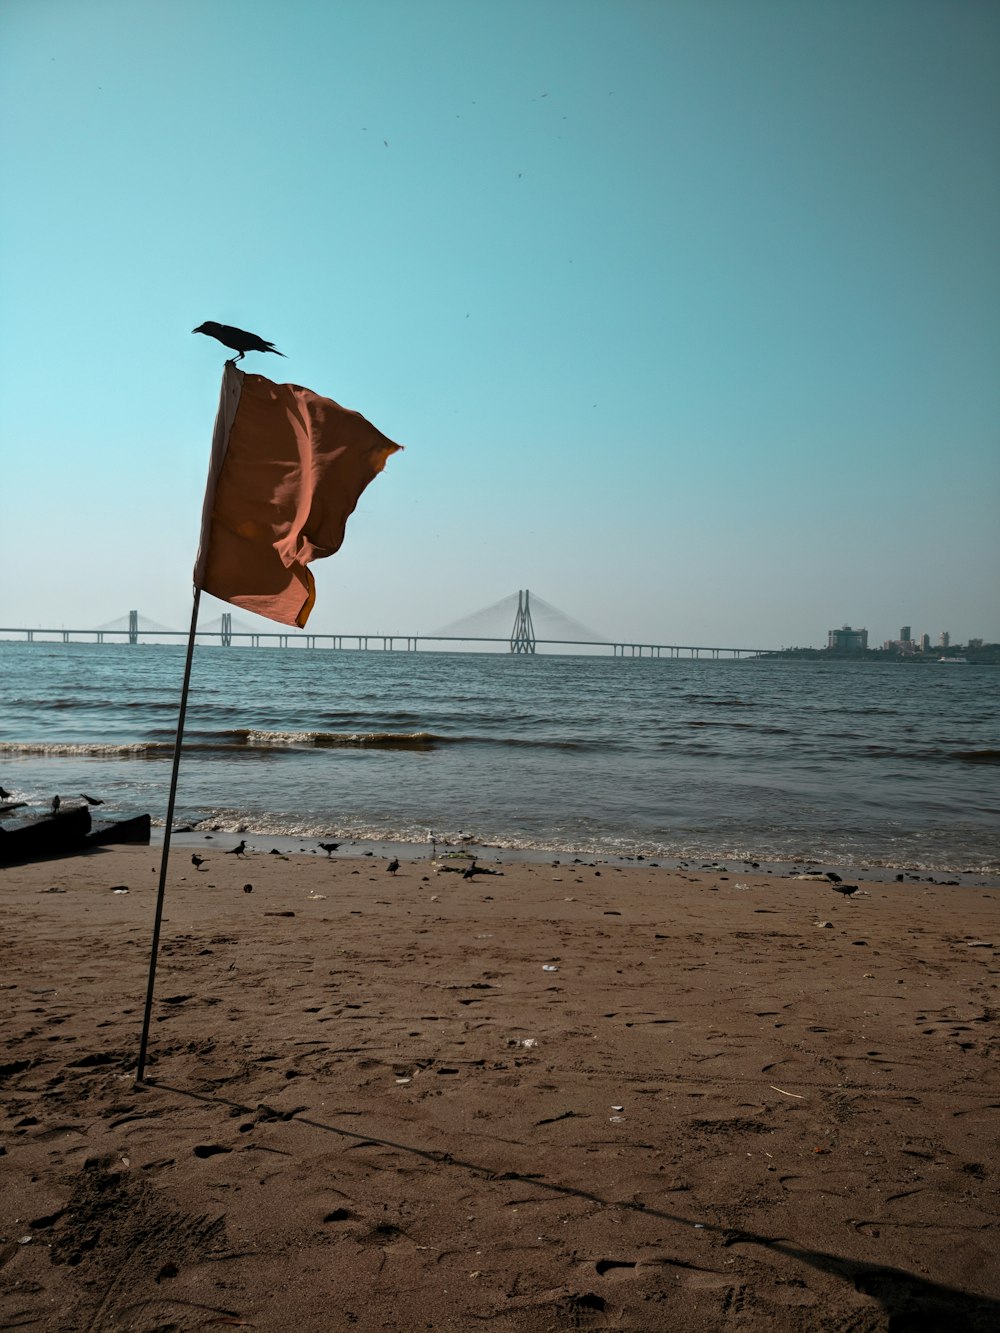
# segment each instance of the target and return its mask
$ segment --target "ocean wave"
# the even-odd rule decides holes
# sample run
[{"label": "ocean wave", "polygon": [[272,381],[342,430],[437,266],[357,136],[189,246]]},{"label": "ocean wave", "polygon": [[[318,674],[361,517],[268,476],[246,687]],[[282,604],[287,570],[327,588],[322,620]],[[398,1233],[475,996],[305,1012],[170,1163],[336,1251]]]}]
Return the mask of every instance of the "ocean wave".
[{"label": "ocean wave", "polygon": [[753,701],[730,697],[722,698],[702,694],[688,693],[683,696],[685,701],[707,706],[748,708],[753,706]]},{"label": "ocean wave", "polygon": [[682,724],[690,728],[716,728],[730,730],[757,730],[755,724],[747,722],[704,720],[693,720]]},{"label": "ocean wave", "polygon": [[995,765],[1000,763],[1000,750],[987,748],[956,751],[942,747],[918,747],[908,748],[904,746],[885,744],[869,744],[858,749],[856,753],[879,759],[926,760],[937,762],[944,760],[956,760],[962,763]]},{"label": "ocean wave", "polygon": [[[474,746],[574,751],[627,747],[558,738],[534,738],[510,736],[466,735],[448,736],[425,731],[395,732],[381,730],[333,732],[318,730],[275,730],[243,728],[217,733],[192,730],[183,738],[184,753],[275,754],[305,750],[330,749],[429,752],[441,747]],[[172,753],[175,740],[171,739],[128,742],[80,742],[0,741],[0,755],[23,756],[126,758],[164,758]]]},{"label": "ocean wave", "polygon": [[12,700],[13,704],[19,707],[36,709],[40,712],[81,712],[90,710],[118,712],[135,710],[156,713],[177,714],[176,700],[134,699],[92,697],[83,692],[73,696],[40,698],[22,697]]},{"label": "ocean wave", "polygon": [[429,750],[445,742],[446,738],[424,731],[409,732],[365,731],[345,732],[260,730],[262,729],[239,729],[228,734],[235,743],[254,748],[355,748]]},{"label": "ocean wave", "polygon": [[142,757],[147,756],[158,757],[173,751],[173,742],[154,742],[92,743],[30,742],[0,742],[0,754],[69,757],[94,756],[99,757]]},{"label": "ocean wave", "polygon": [[311,730],[272,730],[245,728],[226,733],[232,743],[246,748],[273,749],[330,748],[407,750],[426,751],[439,747],[464,745],[551,749],[564,751],[594,749],[594,743],[561,738],[473,735],[446,735],[427,731],[397,732],[379,730],[334,732]]}]

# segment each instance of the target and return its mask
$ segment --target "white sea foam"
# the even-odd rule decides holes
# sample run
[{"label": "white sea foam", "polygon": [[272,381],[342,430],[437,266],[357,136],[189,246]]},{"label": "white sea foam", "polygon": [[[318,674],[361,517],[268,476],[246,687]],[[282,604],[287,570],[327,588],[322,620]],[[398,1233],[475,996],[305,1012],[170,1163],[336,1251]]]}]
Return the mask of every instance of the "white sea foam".
[{"label": "white sea foam", "polygon": [[121,756],[133,757],[146,755],[157,756],[170,753],[174,746],[169,742],[89,743],[0,741],[0,754],[73,757],[80,756],[108,757]]}]

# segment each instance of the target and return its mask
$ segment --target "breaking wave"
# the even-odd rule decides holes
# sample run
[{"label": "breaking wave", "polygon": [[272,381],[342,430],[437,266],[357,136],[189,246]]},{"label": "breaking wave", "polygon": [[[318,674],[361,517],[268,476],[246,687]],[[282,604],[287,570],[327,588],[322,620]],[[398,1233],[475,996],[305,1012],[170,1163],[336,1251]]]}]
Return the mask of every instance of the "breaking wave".
[{"label": "breaking wave", "polygon": [[101,757],[157,757],[172,752],[173,742],[146,741],[131,743],[74,743],[52,742],[0,742],[0,754],[72,757],[92,756]]},{"label": "breaking wave", "polygon": [[[426,731],[398,732],[380,730],[331,732],[318,730],[274,730],[244,728],[220,733],[189,731],[183,742],[184,752],[219,753],[279,753],[283,751],[331,749],[429,752],[441,747],[467,745],[551,749],[563,751],[593,749],[592,743],[564,739],[477,735],[447,736]],[[169,757],[174,747],[173,738],[135,742],[86,742],[0,741],[0,755],[23,756],[123,758],[136,759]]]},{"label": "breaking wave", "polygon": [[297,748],[361,748],[403,750],[430,750],[445,742],[446,738],[425,731],[405,732],[371,731],[337,732],[313,731],[283,731],[252,729],[239,729],[228,734],[235,743],[250,748],[292,747]]}]

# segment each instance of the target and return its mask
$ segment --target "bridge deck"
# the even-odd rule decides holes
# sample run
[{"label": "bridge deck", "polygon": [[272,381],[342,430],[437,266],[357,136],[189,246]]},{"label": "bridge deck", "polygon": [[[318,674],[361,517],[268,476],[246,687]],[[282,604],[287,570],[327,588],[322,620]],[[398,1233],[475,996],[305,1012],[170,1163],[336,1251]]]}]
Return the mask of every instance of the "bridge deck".
[{"label": "bridge deck", "polygon": [[[503,644],[508,651],[512,651],[511,638],[507,636],[373,634],[369,633],[323,634],[300,631],[248,631],[233,629],[198,629],[195,641],[218,640],[222,646],[238,646],[237,640],[251,647],[260,647],[266,640],[271,646],[346,649],[391,651],[402,645],[402,651],[418,651],[419,644]],[[561,650],[577,648],[606,649],[615,657],[756,657],[775,650],[754,648],[600,640],[536,639],[535,645]],[[16,636],[30,642],[41,641],[102,643],[119,640],[135,645],[167,639],[187,639],[188,631],[157,629],[79,629],[28,627],[0,627],[0,636]]]}]

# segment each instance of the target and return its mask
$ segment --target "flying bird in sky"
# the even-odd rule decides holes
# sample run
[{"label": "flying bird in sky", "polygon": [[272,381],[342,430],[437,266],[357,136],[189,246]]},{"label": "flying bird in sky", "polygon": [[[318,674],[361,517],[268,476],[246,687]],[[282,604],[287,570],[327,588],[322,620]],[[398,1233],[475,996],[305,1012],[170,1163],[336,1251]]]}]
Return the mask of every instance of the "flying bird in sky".
[{"label": "flying bird in sky", "polygon": [[247,351],[271,352],[280,356],[285,356],[269,342],[250,332],[231,326],[220,324],[214,321],[208,321],[192,330],[192,333],[201,333],[215,338],[224,345],[237,351],[239,355],[229,360],[234,364],[244,357]]}]

